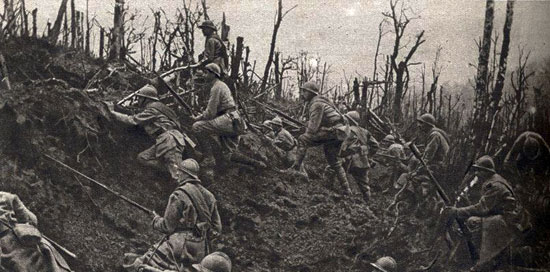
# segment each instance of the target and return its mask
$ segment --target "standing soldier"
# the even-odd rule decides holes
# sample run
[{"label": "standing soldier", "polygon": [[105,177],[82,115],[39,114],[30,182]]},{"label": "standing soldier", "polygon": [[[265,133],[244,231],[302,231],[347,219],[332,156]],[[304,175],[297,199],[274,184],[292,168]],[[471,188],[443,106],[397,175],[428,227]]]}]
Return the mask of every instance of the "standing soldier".
[{"label": "standing soldier", "polygon": [[[233,152],[236,147],[238,140],[238,135],[242,133],[245,129],[245,125],[239,114],[233,97],[229,88],[221,79],[221,71],[219,66],[213,62],[204,67],[207,72],[205,76],[206,81],[211,87],[207,106],[203,113],[194,118],[195,122],[192,127],[193,132],[198,136],[199,143],[203,149],[204,155],[210,145],[212,147],[211,151],[216,161],[217,168],[221,170],[225,162],[220,145]],[[219,135],[220,144],[211,144],[211,138]]]},{"label": "standing soldier", "polygon": [[[40,238],[40,234],[35,228],[38,224],[36,215],[29,210],[22,202],[17,195],[0,191],[0,271],[21,272],[61,272],[72,271],[57,250],[44,238]],[[29,244],[31,240],[20,235],[24,233],[17,230],[18,226],[32,228],[36,231],[35,238],[36,242]],[[27,231],[30,235],[33,232]],[[16,236],[18,232],[20,236]]]},{"label": "standing soldier", "polygon": [[338,128],[338,132],[344,134],[345,139],[340,147],[339,157],[345,158],[345,164],[346,168],[353,177],[357,184],[363,196],[364,201],[368,204],[371,194],[368,177],[368,170],[370,166],[369,158],[374,154],[375,154],[378,148],[378,143],[367,130],[359,126],[360,116],[357,111],[351,111],[344,115],[350,123],[349,132],[346,137],[344,126]]},{"label": "standing soldier", "polygon": [[300,170],[308,148],[312,146],[323,145],[325,156],[331,169],[336,175],[343,189],[343,193],[351,196],[351,192],[345,171],[342,166],[341,160],[338,157],[339,150],[342,143],[343,139],[338,139],[336,133],[336,128],[347,125],[343,116],[329,100],[319,95],[319,89],[316,83],[311,81],[304,84],[300,87],[300,95],[308,104],[308,111],[309,119],[305,133],[299,136],[296,162],[291,167],[299,172]]},{"label": "standing soldier", "polygon": [[201,67],[213,63],[217,64],[221,70],[221,75],[227,73],[228,57],[226,47],[225,45],[217,33],[216,34],[217,29],[213,22],[209,20],[207,20],[197,27],[201,28],[202,32],[205,37],[205,48],[203,53],[199,57],[199,62],[197,66]]},{"label": "standing soldier", "polygon": [[176,165],[181,163],[184,150],[187,141],[192,149],[196,145],[186,137],[180,130],[180,125],[176,113],[163,103],[159,101],[157,90],[153,85],[147,84],[135,93],[138,98],[138,106],[144,109],[142,112],[131,116],[121,113],[115,111],[112,104],[109,105],[110,113],[118,120],[129,125],[139,125],[143,127],[148,135],[156,141],[154,145],[138,154],[138,162],[147,166],[163,169],[163,164],[173,177],[176,178]]},{"label": "standing soldier", "polygon": [[199,165],[194,159],[187,159],[178,165],[177,187],[170,197],[163,217],[155,214],[152,224],[154,229],[166,235],[164,239],[153,247],[144,255],[138,258],[130,265],[123,266],[129,271],[137,271],[141,268],[151,267],[162,270],[191,271],[193,263],[198,263],[208,254],[210,239],[220,234],[222,227],[216,200],[213,194],[203,187],[198,177]]},{"label": "standing soldier", "polygon": [[[435,118],[430,113],[425,113],[417,119],[419,126],[420,141],[425,144],[424,152],[422,158],[428,167],[429,170],[433,173],[437,180],[443,181],[441,174],[444,173],[444,168],[447,161],[447,157],[450,149],[449,141],[446,132],[439,128],[437,128]],[[427,169],[423,169],[421,165],[420,168],[416,170],[418,179],[423,183],[430,183],[427,174]],[[457,189],[456,186],[452,186],[451,184],[443,184],[443,187],[448,191],[453,191]]]},{"label": "standing soldier", "polygon": [[482,184],[482,195],[478,203],[470,206],[458,208],[454,207],[448,207],[451,215],[463,219],[469,219],[470,224],[481,221],[481,237],[480,258],[473,269],[473,271],[493,271],[493,260],[501,254],[514,240],[522,229],[518,220],[518,210],[519,208],[514,191],[510,185],[503,177],[496,173],[493,159],[486,155],[479,158],[472,166],[478,179]]}]

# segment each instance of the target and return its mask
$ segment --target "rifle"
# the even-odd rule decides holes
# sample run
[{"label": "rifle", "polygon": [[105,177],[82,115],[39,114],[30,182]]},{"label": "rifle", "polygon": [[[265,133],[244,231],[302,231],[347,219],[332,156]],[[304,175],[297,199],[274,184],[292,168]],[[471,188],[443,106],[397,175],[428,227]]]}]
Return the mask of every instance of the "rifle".
[{"label": "rifle", "polygon": [[[426,170],[429,176],[430,180],[435,185],[438,192],[440,196],[443,200],[446,206],[451,206],[452,204],[449,198],[443,189],[440,184],[433,175],[433,174],[422,157],[419,150],[413,142],[409,146],[414,156],[420,161],[422,165]],[[471,234],[466,227],[463,220],[459,219],[460,218],[455,218],[458,225],[460,231],[463,233],[467,240],[467,244],[472,261],[475,262],[479,257],[478,253],[471,239]]]},{"label": "rifle", "polygon": [[195,68],[199,66],[197,65],[185,65],[187,66],[183,66],[177,67],[166,72],[160,75],[162,77],[168,76],[169,75],[175,72],[183,70],[186,70],[190,68]]},{"label": "rifle", "polygon": [[174,91],[172,87],[164,81],[163,77],[160,75],[155,71],[152,72],[157,76],[160,84],[161,84],[168,89],[168,90],[177,101],[186,109],[193,118],[196,117],[196,116],[192,108],[180,97],[176,91]]},{"label": "rifle", "polygon": [[300,126],[300,127],[304,127],[307,126],[303,123],[289,116],[283,112],[275,108],[271,107],[268,105],[253,99],[254,102],[268,110],[279,115],[289,121]]},{"label": "rifle", "polygon": [[[41,233],[40,233],[42,238],[43,238],[46,240],[59,251],[74,259],[78,258],[77,257],[77,255],[67,249],[56,242],[50,238]],[[0,222],[13,231],[13,227],[11,226],[7,223],[2,220],[0,220]]]},{"label": "rifle", "polygon": [[93,179],[78,171],[73,168],[54,158],[46,154],[42,154],[46,157],[50,159],[77,174],[83,177],[101,187],[123,200],[142,211],[143,211],[149,214],[154,214],[154,211],[147,208],[130,199],[111,189],[105,185]]}]

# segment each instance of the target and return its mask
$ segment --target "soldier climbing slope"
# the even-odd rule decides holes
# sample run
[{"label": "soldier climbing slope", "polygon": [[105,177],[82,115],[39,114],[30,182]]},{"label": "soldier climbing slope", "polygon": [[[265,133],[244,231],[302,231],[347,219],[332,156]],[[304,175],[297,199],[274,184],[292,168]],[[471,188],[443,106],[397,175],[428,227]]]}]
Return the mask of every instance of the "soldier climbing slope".
[{"label": "soldier climbing slope", "polygon": [[520,222],[520,213],[521,205],[518,204],[514,191],[508,182],[503,177],[496,173],[493,159],[486,155],[479,158],[472,166],[475,172],[475,176],[482,182],[482,194],[480,200],[475,204],[470,206],[458,208],[454,207],[447,207],[447,211],[454,218],[455,216],[461,219],[468,219],[470,226],[474,222],[481,222],[481,236],[480,257],[472,271],[494,271],[494,266],[498,264],[497,257],[502,257],[501,253],[513,242],[524,229],[524,222]]},{"label": "soldier climbing slope", "polygon": [[217,168],[222,170],[226,160],[223,155],[223,151],[229,151],[229,157],[236,148],[238,141],[238,136],[244,132],[245,128],[245,124],[238,111],[233,97],[228,87],[221,79],[221,71],[219,66],[213,62],[205,66],[206,73],[205,78],[208,83],[211,87],[207,106],[203,113],[194,118],[195,122],[192,127],[193,131],[197,136],[200,146],[203,150],[203,154],[207,153],[209,147],[211,147],[211,151],[216,161]]},{"label": "soldier climbing slope", "polygon": [[389,182],[387,184],[393,183],[394,188],[398,189],[405,184],[405,180],[407,176],[406,172],[409,170],[408,166],[404,164],[406,157],[404,147],[402,144],[396,142],[394,136],[390,134],[387,134],[382,141],[383,148],[385,148],[385,152],[381,153],[384,157],[384,160],[387,164],[388,168],[388,172],[386,178]]},{"label": "soldier climbing slope", "polygon": [[227,73],[228,58],[226,46],[225,45],[217,33],[217,29],[213,22],[209,20],[206,20],[197,27],[201,28],[203,34],[205,38],[205,48],[203,53],[199,55],[199,63],[195,66],[203,67],[211,63],[217,64],[220,69],[220,74],[223,75]]},{"label": "soldier climbing slope", "polygon": [[154,229],[166,235],[164,239],[154,246],[144,255],[136,259],[129,265],[123,265],[129,271],[137,271],[140,267],[146,269],[150,267],[162,270],[192,271],[192,264],[200,262],[208,253],[210,240],[221,233],[222,226],[217,206],[217,202],[213,194],[203,187],[198,176],[200,168],[197,162],[192,159],[187,159],[178,165],[177,187],[170,197],[163,216],[154,215],[152,224]]},{"label": "soldier climbing slope", "polygon": [[359,126],[360,116],[357,111],[351,111],[344,115],[350,123],[349,132],[346,137],[346,129],[345,126],[339,127],[338,132],[344,134],[341,136],[345,138],[340,148],[339,157],[345,158],[345,166],[356,182],[363,196],[364,201],[368,203],[371,194],[368,177],[368,170],[370,167],[370,163],[369,158],[378,150],[378,143],[367,130]]},{"label": "soldier climbing slope", "polygon": [[336,176],[342,187],[343,193],[351,196],[351,192],[344,168],[343,169],[341,159],[338,158],[339,149],[342,143],[343,139],[338,139],[336,133],[336,128],[347,125],[346,121],[343,116],[329,100],[319,95],[319,88],[315,82],[307,82],[300,87],[300,95],[308,104],[308,113],[309,119],[305,133],[299,136],[296,162],[291,167],[299,172],[300,170],[308,148],[312,146],[323,145],[324,153],[331,170],[335,172]]},{"label": "soldier climbing slope", "polygon": [[111,114],[118,120],[129,125],[139,125],[143,127],[148,135],[156,141],[154,145],[138,154],[138,162],[144,165],[168,170],[172,176],[172,178],[176,178],[176,165],[181,163],[184,150],[187,142],[192,149],[195,144],[185,135],[180,131],[180,125],[176,113],[163,103],[159,101],[157,90],[153,85],[147,84],[135,94],[139,97],[138,106],[144,110],[132,116],[121,113],[115,111],[112,104],[108,104]]},{"label": "soldier climbing slope", "polygon": [[0,191],[0,271],[13,272],[57,272],[72,271],[57,250],[44,238],[42,238],[36,227],[38,223],[36,215],[29,210],[22,202],[17,195]]}]

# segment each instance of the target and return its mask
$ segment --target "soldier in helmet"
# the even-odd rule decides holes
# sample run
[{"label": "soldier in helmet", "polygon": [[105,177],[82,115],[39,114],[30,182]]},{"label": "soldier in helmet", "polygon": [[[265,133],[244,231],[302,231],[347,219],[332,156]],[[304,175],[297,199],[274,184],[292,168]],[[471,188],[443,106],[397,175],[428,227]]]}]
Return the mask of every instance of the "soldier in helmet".
[{"label": "soldier in helmet", "polygon": [[394,258],[393,258],[389,256],[385,256],[380,258],[374,263],[370,263],[372,264],[370,265],[376,269],[372,272],[396,272],[397,270],[397,264]]},{"label": "soldier in helmet", "polygon": [[194,264],[193,267],[199,272],[231,272],[232,267],[232,263],[230,258],[225,253],[217,251],[212,253],[208,255],[198,264]]},{"label": "soldier in helmet", "polygon": [[[205,78],[211,87],[207,106],[203,113],[194,118],[195,121],[192,127],[193,132],[201,137],[198,137],[199,143],[205,154],[207,147],[212,147],[212,153],[216,161],[218,168],[222,169],[226,159],[223,155],[221,148],[226,147],[230,150],[229,155],[236,147],[236,143],[238,140],[238,135],[242,134],[245,128],[244,120],[242,120],[237,109],[234,99],[229,88],[221,79],[222,76],[220,68],[216,63],[211,63],[205,66],[206,73]],[[220,142],[212,144],[212,140]]]},{"label": "soldier in helmet", "polygon": [[143,127],[148,135],[156,141],[154,145],[138,154],[138,162],[144,165],[162,169],[166,168],[174,179],[176,174],[176,166],[181,162],[186,143],[192,148],[196,145],[182,132],[178,118],[175,112],[163,103],[159,101],[157,88],[151,84],[147,84],[135,93],[138,98],[138,106],[144,110],[134,115],[128,115],[121,113],[115,111],[112,104],[108,105],[111,113],[117,120],[129,125],[139,125]]},{"label": "soldier in helmet", "polygon": [[129,271],[136,271],[141,268],[151,267],[162,270],[189,271],[193,263],[197,263],[205,257],[209,249],[209,238],[218,236],[222,229],[216,198],[212,193],[202,186],[199,177],[199,164],[193,159],[186,159],[178,165],[178,174],[176,178],[177,187],[170,197],[163,216],[159,216],[155,212],[152,224],[154,229],[166,235],[166,238],[156,245],[144,255],[136,259],[129,265],[123,266]]},{"label": "soldier in helmet", "polygon": [[300,87],[300,95],[308,104],[308,113],[309,119],[305,133],[299,136],[296,162],[291,167],[299,172],[308,147],[322,145],[324,150],[325,156],[331,169],[335,174],[342,187],[344,194],[351,195],[351,192],[344,168],[341,161],[338,157],[339,150],[343,140],[337,138],[336,128],[346,125],[345,117],[340,113],[334,104],[327,99],[319,95],[319,90],[318,86],[315,82],[311,81],[304,84]]},{"label": "soldier in helmet", "polygon": [[345,166],[356,182],[363,196],[364,201],[368,203],[371,193],[368,181],[368,170],[370,167],[370,163],[369,158],[378,150],[378,143],[367,130],[359,126],[360,116],[357,111],[352,111],[343,115],[348,119],[349,125],[349,131],[346,136],[346,130],[343,126],[338,128],[338,133],[342,133],[341,138],[345,139],[340,147],[339,157],[346,158],[345,162]]},{"label": "soldier in helmet", "polygon": [[36,215],[27,208],[17,195],[6,192],[0,191],[0,271],[13,272],[68,272],[72,271],[64,259],[51,243],[45,239],[40,237],[40,233],[36,234],[36,241],[31,244],[25,242],[23,238],[17,236],[16,226],[38,226],[38,221]]},{"label": "soldier in helmet", "polygon": [[217,29],[213,22],[209,20],[206,20],[198,26],[202,31],[205,38],[205,48],[203,53],[199,57],[199,61],[198,66],[202,67],[208,64],[213,63],[217,64],[220,68],[220,74],[222,75],[227,72],[228,59],[227,50],[225,45],[222,40],[217,33]]},{"label": "soldier in helmet", "polygon": [[[472,167],[476,176],[482,184],[481,198],[477,203],[470,206],[457,208],[455,207],[448,207],[446,212],[461,219],[469,219],[470,222],[481,221],[481,239],[480,258],[473,269],[475,271],[494,271],[493,260],[502,253],[504,249],[508,247],[517,236],[522,227],[518,220],[519,208],[514,191],[508,182],[503,177],[496,173],[493,160],[490,156],[486,155],[476,160]],[[476,218],[482,218],[478,221]]]},{"label": "soldier in helmet", "polygon": [[404,185],[402,181],[405,177],[400,180],[400,176],[405,173],[409,170],[408,166],[404,164],[406,157],[404,148],[402,144],[396,142],[395,136],[389,134],[384,137],[382,141],[382,146],[386,149],[383,153],[388,166],[389,174],[386,178],[390,181],[390,184],[393,183],[395,188],[398,188]]},{"label": "soldier in helmet", "polygon": [[539,176],[546,176],[549,174],[550,166],[550,148],[540,134],[530,131],[526,131],[518,136],[512,147],[507,155],[505,159],[505,165],[516,167],[520,173],[534,172],[532,173]]}]

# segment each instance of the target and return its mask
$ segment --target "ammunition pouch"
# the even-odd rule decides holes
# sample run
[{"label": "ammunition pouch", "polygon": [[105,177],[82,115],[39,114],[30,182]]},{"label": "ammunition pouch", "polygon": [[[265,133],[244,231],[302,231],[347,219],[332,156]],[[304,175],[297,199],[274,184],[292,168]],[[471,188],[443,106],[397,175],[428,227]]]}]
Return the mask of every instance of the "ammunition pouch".
[{"label": "ammunition pouch", "polygon": [[233,111],[228,113],[228,114],[232,121],[233,130],[235,134],[240,135],[244,134],[247,128],[247,126],[243,118],[240,117],[237,110],[235,110]]},{"label": "ammunition pouch", "polygon": [[13,231],[15,235],[21,243],[25,246],[33,246],[37,245],[40,241],[42,237],[41,233],[39,231],[35,226],[28,224],[17,224],[13,227]]}]

